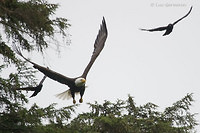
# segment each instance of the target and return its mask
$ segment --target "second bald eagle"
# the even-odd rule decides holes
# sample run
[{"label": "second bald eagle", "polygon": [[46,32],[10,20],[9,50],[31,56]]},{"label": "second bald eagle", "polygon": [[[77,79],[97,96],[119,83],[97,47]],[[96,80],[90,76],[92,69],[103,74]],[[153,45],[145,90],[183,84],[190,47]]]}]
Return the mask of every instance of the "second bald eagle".
[{"label": "second bald eagle", "polygon": [[87,75],[90,69],[98,56],[104,47],[105,42],[108,34],[106,24],[104,16],[102,22],[102,23],[94,44],[94,50],[91,58],[82,75],[75,78],[70,78],[56,72],[45,67],[39,65],[29,60],[22,55],[21,51],[17,48],[15,50],[18,54],[24,58],[24,59],[33,64],[33,67],[37,69],[48,77],[63,84],[67,85],[70,89],[64,92],[57,95],[58,97],[63,98],[63,99],[72,97],[73,99],[73,103],[75,104],[76,102],[75,97],[75,93],[80,93],[80,98],[79,102],[82,103],[83,101],[83,99],[82,99],[85,89],[85,84]]}]

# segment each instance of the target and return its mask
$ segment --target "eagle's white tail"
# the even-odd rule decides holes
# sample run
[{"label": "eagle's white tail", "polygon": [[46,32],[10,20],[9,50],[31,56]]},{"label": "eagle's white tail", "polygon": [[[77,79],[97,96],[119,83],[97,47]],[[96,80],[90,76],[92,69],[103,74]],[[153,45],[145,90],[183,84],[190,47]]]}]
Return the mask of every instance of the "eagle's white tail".
[{"label": "eagle's white tail", "polygon": [[58,98],[63,100],[67,99],[67,100],[71,98],[72,98],[70,89],[68,89],[68,90],[58,94],[55,96],[58,97]]},{"label": "eagle's white tail", "polygon": [[[71,92],[69,88],[68,90],[58,94],[56,94],[56,98],[57,96],[59,99],[66,100],[64,99],[70,100],[68,99],[72,98]],[[79,94],[79,92],[75,92],[75,95]]]}]

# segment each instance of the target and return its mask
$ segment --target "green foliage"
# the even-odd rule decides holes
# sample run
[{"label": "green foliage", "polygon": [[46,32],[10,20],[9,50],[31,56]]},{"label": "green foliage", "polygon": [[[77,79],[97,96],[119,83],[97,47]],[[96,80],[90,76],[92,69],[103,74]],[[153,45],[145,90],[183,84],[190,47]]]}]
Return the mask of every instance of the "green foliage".
[{"label": "green foliage", "polygon": [[[59,119],[60,120],[63,120],[64,117],[66,121],[67,120],[70,118],[71,118],[71,113],[75,111],[74,110],[77,105],[70,106],[60,109],[55,109],[55,106],[56,104],[49,105],[49,106],[45,108],[41,108],[34,104],[28,111],[26,108],[22,107],[19,108],[19,104],[18,107],[8,113],[4,112],[0,112],[0,133],[5,133],[16,132],[25,133],[29,132],[34,133],[42,133],[46,132],[48,133],[52,131],[53,132],[57,133],[57,131],[55,130],[61,131],[63,130],[62,127],[64,128],[64,123],[60,123]],[[46,125],[47,126],[43,125],[43,121],[49,121],[47,120],[51,121],[50,124]],[[56,120],[57,121],[52,121],[52,120]],[[61,128],[62,130],[59,129]]]},{"label": "green foliage", "polygon": [[[171,107],[167,107],[163,112],[157,110],[158,106],[154,104],[150,103],[140,106],[136,106],[133,98],[129,96],[127,101],[117,100],[117,103],[112,103],[106,100],[103,104],[99,104],[96,102],[93,104],[89,103],[91,110],[88,112],[79,114],[79,115],[71,120],[72,113],[73,113],[78,105],[69,106],[59,109],[55,109],[55,104],[50,105],[45,108],[40,108],[35,104],[28,110],[25,108],[21,107],[11,111],[8,113],[1,112],[0,118],[0,133],[13,132],[18,132],[43,133],[47,133],[51,132],[60,133],[70,132],[77,133],[81,132],[84,133],[143,133],[189,133],[194,132],[194,128],[197,124],[195,120],[195,114],[191,114],[189,111],[192,100],[192,94],[188,94],[182,99],[174,103]],[[45,121],[48,124],[44,124]]]},{"label": "green foliage", "polygon": [[91,112],[80,114],[74,119],[72,121],[69,126],[75,132],[87,132],[110,133],[114,133],[112,132],[119,133],[187,133],[194,132],[194,128],[197,124],[195,118],[195,114],[191,114],[189,111],[190,106],[193,101],[191,93],[186,96],[172,105],[172,107],[168,107],[162,112],[157,110],[158,106],[152,103],[148,103],[142,106],[137,106],[134,102],[133,97],[129,96],[127,101],[118,100],[115,104],[108,101],[106,101],[101,105],[96,102],[93,104],[89,103],[91,110]]},{"label": "green foliage", "polygon": [[[41,52],[44,48],[48,47],[47,41],[50,39],[54,40],[54,35],[57,33],[62,34],[65,38],[66,36],[65,29],[66,29],[71,25],[67,23],[67,19],[63,18],[58,18],[52,19],[52,17],[51,17],[55,12],[59,5],[55,4],[50,4],[45,0],[31,0],[27,2],[20,1],[16,0],[6,0],[1,2],[0,3],[0,23],[4,28],[3,32],[3,36],[5,33],[8,40],[12,40],[13,45],[14,44],[18,44],[23,48],[21,49],[25,49],[29,51],[33,49],[33,46],[36,46]],[[2,40],[2,35],[0,35],[1,38],[0,41],[2,43],[8,42]]]},{"label": "green foliage", "polygon": [[9,46],[7,46],[4,42],[0,42],[0,54],[3,56],[4,62],[11,63],[11,62],[13,63],[17,63],[16,60],[18,59],[16,59],[14,54],[12,50],[11,50]]},{"label": "green foliage", "polygon": [[[34,104],[29,110],[23,107],[28,101],[25,96],[21,91],[15,91],[14,88],[35,85],[35,75],[36,71],[29,67],[27,67],[26,63],[18,59],[15,55],[11,47],[12,45],[16,45],[22,49],[29,51],[36,50],[41,52],[51,44],[54,43],[58,45],[54,37],[55,35],[60,34],[64,37],[67,37],[66,30],[69,26],[67,19],[63,18],[53,17],[54,14],[59,5],[55,4],[50,4],[45,0],[31,0],[27,1],[13,0],[0,0],[0,24],[1,28],[0,33],[0,56],[3,60],[3,64],[0,64],[0,129],[0,133],[16,133],[35,132],[39,130],[37,129],[44,128],[43,123],[44,120],[50,121],[54,127],[58,125],[63,125],[71,116],[71,114],[74,110],[74,106],[63,108],[59,110],[55,109],[55,105],[51,105],[46,108],[41,108]],[[5,75],[4,71],[8,71],[11,72]],[[8,68],[12,68],[12,71],[9,71],[11,69]]]}]

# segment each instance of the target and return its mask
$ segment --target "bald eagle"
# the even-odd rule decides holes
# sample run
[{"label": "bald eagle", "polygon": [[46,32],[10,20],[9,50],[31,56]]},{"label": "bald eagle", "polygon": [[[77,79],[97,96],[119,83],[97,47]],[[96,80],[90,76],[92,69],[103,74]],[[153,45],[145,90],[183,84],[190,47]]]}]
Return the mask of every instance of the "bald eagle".
[{"label": "bald eagle", "polygon": [[46,76],[45,74],[42,80],[41,80],[39,84],[35,87],[30,87],[32,86],[21,88],[13,88],[16,90],[23,90],[30,91],[34,91],[34,92],[30,97],[30,98],[36,96],[41,90],[43,86],[43,83],[46,78]]},{"label": "bald eagle", "polygon": [[169,35],[172,31],[175,24],[176,24],[183,19],[189,15],[192,9],[192,5],[188,13],[184,16],[173,23],[171,25],[171,23],[166,26],[162,27],[160,27],[152,29],[140,29],[140,30],[153,32],[154,31],[161,31],[166,30],[164,34],[162,35],[164,36]]},{"label": "bald eagle", "polygon": [[57,95],[60,98],[66,99],[67,98],[73,98],[73,103],[75,104],[76,102],[75,97],[75,93],[80,93],[80,97],[79,102],[82,103],[83,101],[82,97],[83,97],[85,89],[86,78],[89,71],[96,59],[104,47],[105,42],[108,34],[106,24],[104,16],[103,18],[101,26],[100,24],[100,29],[96,38],[94,45],[94,50],[90,60],[84,71],[82,75],[74,78],[70,78],[58,73],[54,71],[39,65],[31,61],[24,57],[18,47],[15,48],[16,53],[20,55],[22,57],[27,61],[34,65],[32,66],[37,69],[41,72],[48,77],[52,79],[68,86],[69,88],[70,89],[66,91]]}]

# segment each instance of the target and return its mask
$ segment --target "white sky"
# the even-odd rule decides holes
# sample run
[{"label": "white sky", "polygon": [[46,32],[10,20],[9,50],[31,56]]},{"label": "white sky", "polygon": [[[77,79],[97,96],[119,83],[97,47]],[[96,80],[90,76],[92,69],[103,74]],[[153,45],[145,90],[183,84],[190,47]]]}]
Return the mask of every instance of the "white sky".
[{"label": "white sky", "polygon": [[[93,49],[93,45],[97,35],[103,16],[105,17],[108,30],[108,37],[104,48],[100,55],[97,59],[89,73],[87,79],[87,86],[83,99],[84,103],[78,108],[78,112],[85,112],[90,110],[86,103],[94,103],[94,100],[101,104],[105,99],[114,102],[118,99],[126,100],[129,94],[134,97],[137,105],[141,105],[150,102],[159,105],[161,110],[184,97],[188,93],[194,93],[194,97],[195,101],[192,108],[192,113],[199,113],[200,109],[200,42],[199,28],[200,18],[200,5],[198,1],[192,0],[139,0],[135,1],[131,0],[73,0],[50,0],[49,2],[59,3],[60,7],[56,13],[57,17],[64,17],[70,20],[69,23],[73,25],[69,28],[70,38],[72,43],[68,46],[61,48],[60,56],[51,48],[46,51],[44,60],[41,54],[37,55],[33,54],[28,56],[33,61],[41,65],[48,66],[53,70],[70,77],[76,77],[81,75],[90,59]],[[52,103],[58,103],[59,107],[67,106],[72,104],[72,100],[63,101],[55,97],[55,95],[64,91],[69,88],[48,78],[44,84],[43,90],[35,97],[30,99],[30,105],[35,102],[39,105],[45,107]],[[162,37],[163,32],[148,32],[140,31],[139,28],[154,28],[167,25],[175,21],[186,14],[189,10],[191,5],[193,5],[193,9],[190,15],[179,23],[175,25],[173,32],[168,36]],[[38,73],[39,80],[44,75]],[[76,97],[78,102],[79,96]]]}]

